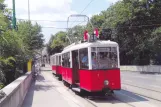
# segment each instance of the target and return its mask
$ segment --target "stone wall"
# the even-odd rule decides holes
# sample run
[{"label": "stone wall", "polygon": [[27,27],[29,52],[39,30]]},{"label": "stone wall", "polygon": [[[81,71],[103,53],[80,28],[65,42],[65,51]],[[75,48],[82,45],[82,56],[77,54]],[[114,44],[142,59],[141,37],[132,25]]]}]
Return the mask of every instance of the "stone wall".
[{"label": "stone wall", "polygon": [[123,71],[132,71],[145,72],[157,73],[161,73],[161,66],[154,65],[142,66],[128,66],[124,65],[126,66],[120,66],[120,69]]},{"label": "stone wall", "polygon": [[30,72],[27,73],[23,76],[20,77],[14,81],[10,84],[3,88],[2,91],[6,94],[5,97],[4,96],[1,100],[0,98],[0,107],[21,107],[21,106],[30,86],[32,80],[32,76]]}]

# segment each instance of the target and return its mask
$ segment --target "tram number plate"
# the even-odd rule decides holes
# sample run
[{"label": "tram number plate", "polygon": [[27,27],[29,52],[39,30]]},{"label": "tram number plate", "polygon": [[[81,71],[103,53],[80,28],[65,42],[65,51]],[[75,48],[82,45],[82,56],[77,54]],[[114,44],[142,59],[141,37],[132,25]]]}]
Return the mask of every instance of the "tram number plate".
[{"label": "tram number plate", "polygon": [[110,51],[110,47],[106,48],[98,48],[98,52],[109,52]]}]

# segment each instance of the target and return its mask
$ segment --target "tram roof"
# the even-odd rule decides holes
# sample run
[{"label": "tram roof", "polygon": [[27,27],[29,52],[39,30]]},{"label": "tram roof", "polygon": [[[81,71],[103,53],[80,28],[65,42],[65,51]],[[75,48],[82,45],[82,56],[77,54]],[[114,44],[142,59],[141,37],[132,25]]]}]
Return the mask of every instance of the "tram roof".
[{"label": "tram roof", "polygon": [[56,53],[51,56],[52,57],[57,55],[61,55],[63,53]]},{"label": "tram roof", "polygon": [[117,47],[118,45],[118,43],[108,40],[109,41],[101,41],[99,40],[95,42],[87,42],[76,44],[74,43],[70,45],[65,48],[64,49],[62,52],[63,53],[68,52],[74,50],[83,49],[81,48],[95,47],[108,47],[106,46]]}]

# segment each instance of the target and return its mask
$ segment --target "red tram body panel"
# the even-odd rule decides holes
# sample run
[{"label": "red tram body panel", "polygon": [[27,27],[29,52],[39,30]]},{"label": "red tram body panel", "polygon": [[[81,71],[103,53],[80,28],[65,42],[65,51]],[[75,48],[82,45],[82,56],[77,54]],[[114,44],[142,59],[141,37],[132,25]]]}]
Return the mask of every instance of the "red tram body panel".
[{"label": "red tram body panel", "polygon": [[62,75],[62,69],[61,71],[62,67],[61,66],[57,66],[57,73],[58,75]]},{"label": "red tram body panel", "polygon": [[57,75],[61,75],[61,66],[57,66],[53,65],[52,68],[52,72]]},{"label": "red tram body panel", "polygon": [[61,77],[61,53],[56,53],[58,54],[55,54],[50,57],[52,69],[52,73],[56,75],[57,76]]},{"label": "red tram body panel", "polygon": [[[91,92],[97,91],[101,91],[103,88],[107,88],[107,87],[111,89],[112,90],[119,90],[121,89],[120,78],[120,70],[118,69],[115,69],[111,70],[96,70],[98,71],[94,70],[81,70],[79,71],[80,75],[80,88],[84,89]],[[107,80],[109,81],[109,83],[106,87],[104,84],[104,81]]]},{"label": "red tram body panel", "polygon": [[69,68],[61,67],[62,75],[62,79],[68,83],[70,84],[74,84],[72,70],[72,68]]},{"label": "red tram body panel", "polygon": [[57,70],[55,69],[58,68],[54,65],[52,65],[52,71],[55,75],[56,73]]}]

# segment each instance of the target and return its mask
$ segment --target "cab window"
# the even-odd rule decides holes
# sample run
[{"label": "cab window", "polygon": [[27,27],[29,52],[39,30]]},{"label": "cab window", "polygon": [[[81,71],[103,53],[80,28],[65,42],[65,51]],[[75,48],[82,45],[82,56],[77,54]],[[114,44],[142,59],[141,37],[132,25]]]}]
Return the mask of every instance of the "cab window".
[{"label": "cab window", "polygon": [[96,47],[98,48],[94,47],[91,49],[92,51],[91,55],[92,59],[92,69],[105,69],[118,68],[118,64],[117,51],[117,47]]}]

